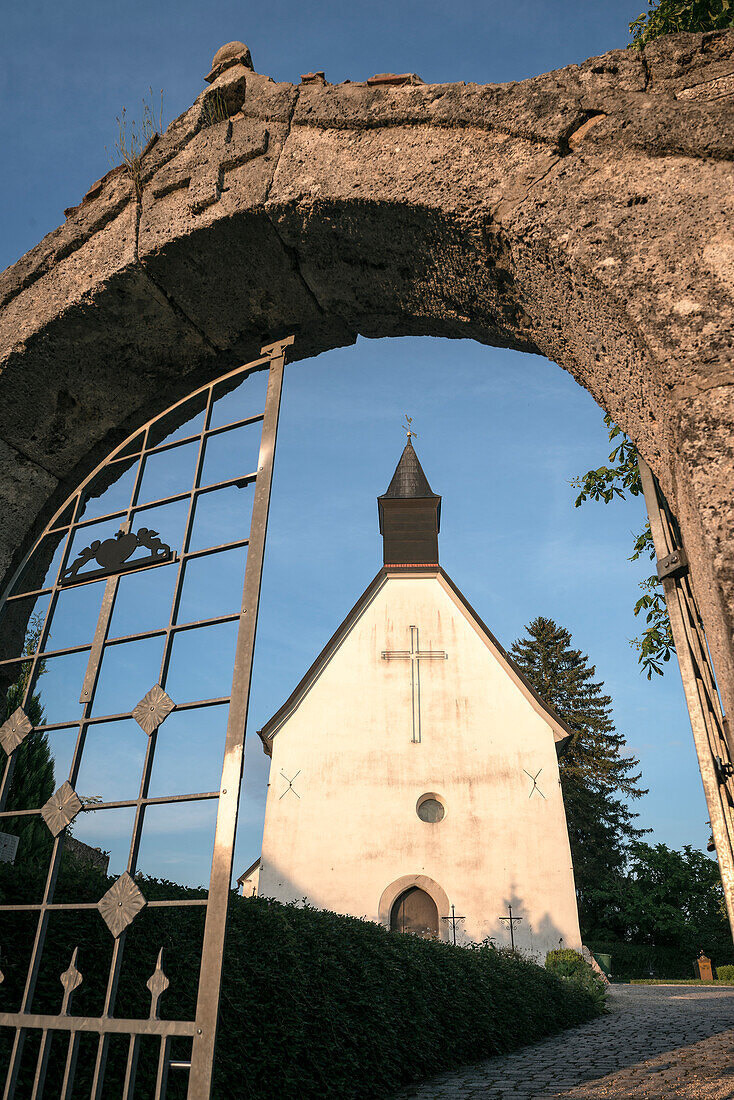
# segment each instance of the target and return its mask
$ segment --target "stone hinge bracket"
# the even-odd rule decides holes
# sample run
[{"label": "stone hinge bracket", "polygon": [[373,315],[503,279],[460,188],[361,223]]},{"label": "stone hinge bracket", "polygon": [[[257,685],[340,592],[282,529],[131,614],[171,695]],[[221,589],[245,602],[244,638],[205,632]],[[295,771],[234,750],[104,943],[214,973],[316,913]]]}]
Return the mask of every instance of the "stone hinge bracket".
[{"label": "stone hinge bracket", "polygon": [[688,560],[686,552],[683,548],[679,549],[664,557],[657,560],[656,565],[657,573],[660,580],[674,577],[682,575],[688,571]]}]

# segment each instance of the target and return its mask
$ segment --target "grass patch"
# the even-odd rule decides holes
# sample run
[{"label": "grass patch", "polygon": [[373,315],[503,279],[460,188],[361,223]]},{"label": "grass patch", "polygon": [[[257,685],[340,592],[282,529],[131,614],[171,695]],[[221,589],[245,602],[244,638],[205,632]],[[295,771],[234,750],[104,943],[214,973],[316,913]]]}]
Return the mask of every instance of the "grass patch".
[{"label": "grass patch", "polygon": [[628,984],[633,985],[672,985],[705,986],[730,987],[734,986],[734,980],[721,980],[703,981],[699,979],[631,979]]}]

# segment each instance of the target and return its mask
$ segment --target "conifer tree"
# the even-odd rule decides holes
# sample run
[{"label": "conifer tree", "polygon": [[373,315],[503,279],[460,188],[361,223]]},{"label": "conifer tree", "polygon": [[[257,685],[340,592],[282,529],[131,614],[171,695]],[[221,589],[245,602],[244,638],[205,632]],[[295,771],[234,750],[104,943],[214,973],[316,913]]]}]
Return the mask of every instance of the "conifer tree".
[{"label": "conifer tree", "polygon": [[[55,790],[54,764],[47,734],[34,732],[28,735],[15,750],[15,764],[5,810],[42,807]],[[46,859],[51,847],[51,836],[40,815],[0,819],[0,830],[20,836],[16,862],[27,863],[29,859]],[[17,680],[7,688],[4,701],[0,695],[0,725],[23,704],[30,670],[25,670]],[[34,690],[23,708],[34,728],[43,723],[44,711],[39,692]],[[34,653],[42,624],[31,618],[24,646],[24,653]],[[7,755],[0,746],[0,776],[4,772]],[[43,674],[43,661],[38,674]]]},{"label": "conifer tree", "polygon": [[571,633],[548,618],[538,617],[526,627],[527,635],[512,644],[512,657],[538,693],[573,730],[572,740],[558,760],[574,868],[582,933],[586,936],[607,936],[617,933],[619,900],[628,846],[645,832],[634,825],[637,816],[627,803],[647,793],[639,787],[638,759],[624,754],[625,738],[615,730],[611,709],[611,698],[603,692],[604,684],[594,679],[596,669],[580,651],[572,647]]}]

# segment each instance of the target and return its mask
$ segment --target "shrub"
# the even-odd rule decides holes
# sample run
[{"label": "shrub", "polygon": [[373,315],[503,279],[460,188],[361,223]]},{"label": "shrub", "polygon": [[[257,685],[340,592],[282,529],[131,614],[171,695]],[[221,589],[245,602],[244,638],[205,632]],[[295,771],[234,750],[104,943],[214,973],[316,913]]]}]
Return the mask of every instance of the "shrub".
[{"label": "shrub", "polygon": [[[518,955],[485,944],[472,949],[390,932],[376,924],[315,909],[232,895],[229,915],[213,1100],[269,1100],[364,1100],[391,1095],[410,1081],[521,1045],[594,1017],[601,1007],[593,991],[574,979],[562,979]],[[163,946],[163,969],[171,983],[160,1004],[163,1017],[193,1019],[203,910],[146,908],[128,928],[115,1014],[128,1017],[147,1017],[151,1001],[144,984],[154,969],[159,946]],[[79,945],[78,967],[84,979],[74,999],[73,1014],[97,1015],[101,1009],[113,938],[94,909],[70,914],[54,913],[33,1007],[35,1011],[58,1012],[61,990],[59,975],[67,967],[73,946]],[[12,914],[13,920],[0,921],[5,981],[0,988],[0,1008],[12,1012],[17,1006],[35,925]],[[58,880],[64,899],[97,900],[113,881],[97,871],[65,865]],[[0,901],[15,901],[31,887],[27,866],[18,884],[16,868],[0,864]],[[117,1100],[127,1047],[126,1041],[110,1047],[105,1100]],[[138,881],[149,900],[193,896],[198,892],[148,878]],[[96,1046],[79,1049],[78,1095],[88,1095]],[[143,1058],[142,1047],[136,1096],[152,1094],[156,1065]],[[54,1041],[48,1073],[49,1086],[57,1086],[63,1071],[64,1042]],[[169,1079],[168,1100],[183,1100],[187,1074],[178,1072]],[[31,1095],[33,1065],[29,1061],[18,1094]],[[185,1049],[173,1049],[174,1057],[186,1057]]]},{"label": "shrub", "polygon": [[590,969],[588,965],[581,954],[571,949],[559,949],[548,953],[545,964],[546,969],[560,977],[572,977],[577,976],[585,970]]},{"label": "shrub", "polygon": [[724,965],[716,968],[716,975],[718,980],[723,981],[734,981],[734,965]]},{"label": "shrub", "polygon": [[562,949],[549,952],[546,958],[546,969],[556,976],[576,984],[594,998],[600,1010],[604,1010],[606,999],[606,984],[586,961],[581,954],[571,949]]}]

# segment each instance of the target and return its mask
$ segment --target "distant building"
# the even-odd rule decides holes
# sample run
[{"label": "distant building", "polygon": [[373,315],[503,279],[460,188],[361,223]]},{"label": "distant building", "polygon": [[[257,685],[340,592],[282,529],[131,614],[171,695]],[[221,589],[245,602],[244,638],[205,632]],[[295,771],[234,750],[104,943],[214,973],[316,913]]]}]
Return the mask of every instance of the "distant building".
[{"label": "distant building", "polygon": [[572,865],[557,759],[572,732],[541,699],[437,562],[441,498],[432,491],[409,439],[387,492],[378,501],[385,563],[283,706],[259,732],[271,760],[261,858],[238,879],[243,891],[367,918],[396,930],[451,939],[453,904],[457,942],[480,941],[487,937],[509,945],[508,906],[522,921],[514,926],[515,945],[542,957],[553,947],[581,947]]},{"label": "distant building", "polygon": [[238,877],[237,884],[243,897],[248,897],[256,896],[257,892],[261,861],[259,857],[249,868]]},{"label": "distant building", "polygon": [[110,853],[82,842],[71,835],[67,834],[64,841],[64,852],[69,854],[79,866],[93,867],[100,870],[105,875],[108,871]]}]

